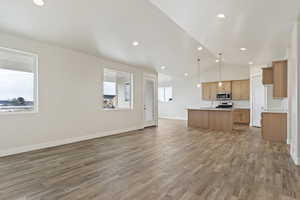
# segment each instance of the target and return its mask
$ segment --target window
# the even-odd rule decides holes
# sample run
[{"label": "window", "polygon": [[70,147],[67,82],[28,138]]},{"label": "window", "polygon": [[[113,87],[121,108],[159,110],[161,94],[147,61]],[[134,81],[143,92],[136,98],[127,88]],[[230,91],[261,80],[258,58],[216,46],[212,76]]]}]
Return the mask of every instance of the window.
[{"label": "window", "polygon": [[133,78],[132,73],[126,72],[117,71],[109,69],[104,69],[103,95],[103,108],[106,109],[131,109],[132,107],[132,86]]},{"label": "window", "polygon": [[0,113],[7,112],[22,112],[35,111],[35,103],[36,94],[35,90],[36,84],[36,63],[37,57],[33,55],[4,48],[0,48]]},{"label": "window", "polygon": [[171,102],[173,100],[172,91],[172,87],[160,87],[158,93],[159,93],[158,95],[159,101],[164,102]]}]

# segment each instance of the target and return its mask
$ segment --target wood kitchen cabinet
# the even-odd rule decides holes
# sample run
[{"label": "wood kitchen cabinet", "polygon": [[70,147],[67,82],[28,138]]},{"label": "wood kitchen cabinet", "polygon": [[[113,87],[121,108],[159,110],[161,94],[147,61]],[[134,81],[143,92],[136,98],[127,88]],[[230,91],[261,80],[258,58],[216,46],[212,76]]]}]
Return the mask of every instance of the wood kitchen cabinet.
[{"label": "wood kitchen cabinet", "polygon": [[249,100],[250,98],[250,80],[248,79],[246,80],[236,80],[232,81],[232,99],[235,100]]},{"label": "wood kitchen cabinet", "polygon": [[217,90],[218,84],[215,82],[214,82],[210,84],[210,99],[212,100],[216,100]]},{"label": "wood kitchen cabinet", "polygon": [[216,95],[219,93],[231,93],[232,95],[232,99],[235,100],[249,100],[250,94],[250,83],[249,79],[245,80],[241,80],[227,81],[223,81],[221,87],[219,87],[218,82],[213,82],[203,83],[202,86],[202,99],[204,100],[213,101],[211,100],[216,100]]},{"label": "wood kitchen cabinet", "polygon": [[202,99],[205,100],[210,100],[210,83],[202,83]]},{"label": "wood kitchen cabinet", "polygon": [[231,85],[232,81],[222,81],[222,86],[219,86],[218,84],[217,89],[217,93],[231,93]]},{"label": "wood kitchen cabinet", "polygon": [[211,101],[212,100],[216,100],[217,89],[217,85],[218,86],[216,82],[212,82],[208,83],[203,83],[202,86],[202,99],[205,100]]},{"label": "wood kitchen cabinet", "polygon": [[235,109],[233,115],[233,119],[234,123],[241,124],[248,124],[249,126],[250,122],[250,110],[248,109]]},{"label": "wood kitchen cabinet", "polygon": [[287,114],[285,113],[271,113],[263,112],[262,115],[262,137],[266,140],[274,142],[286,143],[287,141]]},{"label": "wood kitchen cabinet", "polygon": [[203,109],[199,108],[201,109],[188,109],[188,127],[198,128],[214,130],[222,131],[227,132],[231,132],[233,128],[233,112],[231,109],[225,110],[227,109]]},{"label": "wood kitchen cabinet", "polygon": [[264,85],[269,84],[273,84],[273,68],[271,67],[267,67],[269,68],[263,68],[263,83]]},{"label": "wood kitchen cabinet", "polygon": [[288,93],[287,95],[287,60],[283,60],[285,61],[277,61],[273,62],[273,67],[272,65],[273,71],[273,97],[276,98],[283,98],[287,97]]}]

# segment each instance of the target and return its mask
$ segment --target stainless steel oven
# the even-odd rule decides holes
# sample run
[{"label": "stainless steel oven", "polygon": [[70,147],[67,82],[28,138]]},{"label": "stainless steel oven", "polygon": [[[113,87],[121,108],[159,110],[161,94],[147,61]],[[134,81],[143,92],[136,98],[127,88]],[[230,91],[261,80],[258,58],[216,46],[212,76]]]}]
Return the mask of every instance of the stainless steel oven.
[{"label": "stainless steel oven", "polygon": [[232,98],[232,97],[231,93],[218,93],[216,97],[217,100],[231,100]]}]

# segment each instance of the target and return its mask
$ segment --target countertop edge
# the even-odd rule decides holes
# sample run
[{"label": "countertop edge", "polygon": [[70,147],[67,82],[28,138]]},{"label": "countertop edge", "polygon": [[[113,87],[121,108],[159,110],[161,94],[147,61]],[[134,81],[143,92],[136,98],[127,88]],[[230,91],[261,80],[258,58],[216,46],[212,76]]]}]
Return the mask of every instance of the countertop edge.
[{"label": "countertop edge", "polygon": [[235,109],[222,109],[214,108],[216,109],[212,108],[187,108],[187,110],[202,111],[217,111],[230,112],[234,110]]},{"label": "countertop edge", "polygon": [[279,113],[288,114],[288,111],[283,111],[285,110],[281,111],[274,111],[271,110],[267,111],[262,111],[262,113]]},{"label": "countertop edge", "polygon": [[224,111],[228,112],[236,110],[250,110],[250,108],[226,108],[228,109],[224,108],[186,108],[186,110],[197,110],[202,111],[200,110],[205,111]]}]

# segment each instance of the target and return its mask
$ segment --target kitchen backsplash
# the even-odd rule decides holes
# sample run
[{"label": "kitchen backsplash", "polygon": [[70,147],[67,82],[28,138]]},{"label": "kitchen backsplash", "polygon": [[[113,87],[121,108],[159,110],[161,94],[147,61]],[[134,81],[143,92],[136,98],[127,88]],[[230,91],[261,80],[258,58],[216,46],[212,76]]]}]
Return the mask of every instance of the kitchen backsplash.
[{"label": "kitchen backsplash", "polygon": [[273,85],[265,85],[265,109],[270,110],[288,110],[288,98],[280,99],[274,99],[273,96]]}]

